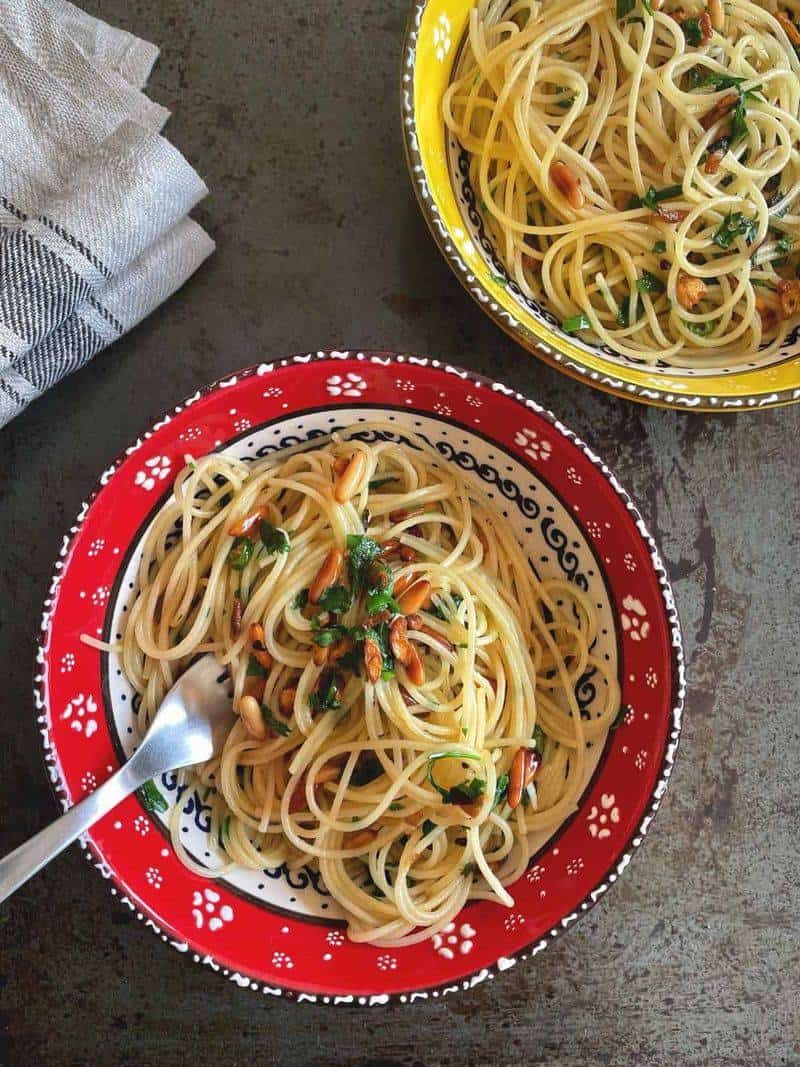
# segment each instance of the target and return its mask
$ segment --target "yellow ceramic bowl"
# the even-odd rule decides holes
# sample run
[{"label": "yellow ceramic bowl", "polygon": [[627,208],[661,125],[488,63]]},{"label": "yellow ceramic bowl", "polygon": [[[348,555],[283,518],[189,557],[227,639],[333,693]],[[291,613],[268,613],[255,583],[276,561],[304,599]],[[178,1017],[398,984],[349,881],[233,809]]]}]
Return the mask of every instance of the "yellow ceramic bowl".
[{"label": "yellow ceramic bowl", "polygon": [[472,0],[422,0],[413,5],[404,44],[402,98],[404,138],[411,177],[422,212],[441,251],[463,285],[490,317],[523,346],[560,370],[601,389],[646,403],[689,410],[741,410],[766,408],[800,400],[800,327],[791,332],[782,351],[767,361],[755,357],[745,367],[707,371],[643,366],[604,350],[596,349],[561,331],[558,321],[547,309],[529,302],[508,279],[485,234],[470,186],[459,170],[459,150],[442,121],[440,105],[467,27]]}]

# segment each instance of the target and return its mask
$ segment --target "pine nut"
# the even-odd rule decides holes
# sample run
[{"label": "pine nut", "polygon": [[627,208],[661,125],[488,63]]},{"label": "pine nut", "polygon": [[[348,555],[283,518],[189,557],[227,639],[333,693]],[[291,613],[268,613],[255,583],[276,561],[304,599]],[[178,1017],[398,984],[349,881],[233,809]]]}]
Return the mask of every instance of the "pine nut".
[{"label": "pine nut", "polygon": [[414,562],[418,557],[416,550],[409,546],[403,545],[400,548],[399,553],[400,557],[403,562]]},{"label": "pine nut", "polygon": [[351,458],[347,456],[337,456],[334,460],[332,466],[333,473],[338,477],[340,475],[345,471]]},{"label": "pine nut", "polygon": [[419,686],[424,682],[424,671],[423,664],[416,646],[412,643],[410,646],[411,650],[408,663],[404,664],[405,669],[412,684]]},{"label": "pine nut", "polygon": [[518,750],[514,757],[509,775],[509,782],[507,796],[508,805],[514,810],[521,801],[523,791],[533,780],[541,764],[541,755],[536,748],[523,747]]},{"label": "pine nut", "polygon": [[422,607],[430,603],[431,583],[427,580],[423,579],[416,582],[404,592],[398,601],[398,605],[401,613],[405,615],[415,613]]},{"label": "pine nut", "polygon": [[412,572],[401,575],[394,581],[393,590],[393,594],[396,598],[402,595],[404,591],[410,587],[417,579],[417,575]]},{"label": "pine nut", "polygon": [[243,610],[242,602],[239,596],[234,596],[232,609],[231,624],[232,634],[237,635],[240,633],[241,629]]},{"label": "pine nut", "polygon": [[229,535],[234,537],[245,536],[259,523],[266,517],[268,510],[266,506],[260,506],[248,514],[228,529]]},{"label": "pine nut", "polygon": [[405,664],[409,662],[411,657],[411,645],[407,636],[407,619],[401,615],[395,618],[391,624],[389,630],[389,643],[393,654],[398,659],[400,663]]},{"label": "pine nut", "polygon": [[315,645],[312,654],[312,659],[315,666],[322,666],[328,661],[329,653],[329,648]]},{"label": "pine nut", "polygon": [[556,188],[568,202],[573,209],[578,210],[584,206],[585,198],[579,182],[565,162],[557,161],[550,165],[549,176]]},{"label": "pine nut", "polygon": [[355,452],[351,458],[343,473],[338,476],[334,486],[334,498],[339,503],[346,503],[354,494],[357,486],[363,478],[367,468],[367,455],[362,452]]},{"label": "pine nut", "polygon": [[273,659],[270,653],[266,650],[265,641],[265,637],[263,627],[257,623],[250,623],[249,633],[252,655],[256,660],[266,671],[272,667]]},{"label": "pine nut", "polygon": [[308,601],[313,604],[317,603],[319,599],[330,586],[336,582],[341,572],[344,560],[343,553],[337,548],[332,548],[325,557],[316,575],[309,588]]},{"label": "pine nut", "polygon": [[368,680],[375,685],[380,678],[383,667],[383,657],[380,648],[375,640],[371,638],[366,638],[363,645],[363,658]]},{"label": "pine nut", "polygon": [[708,0],[707,8],[713,28],[719,30],[723,29],[725,16],[722,0]]},{"label": "pine nut", "polygon": [[243,696],[239,702],[239,713],[246,730],[252,739],[261,741],[266,739],[266,727],[258,701],[253,696]]}]

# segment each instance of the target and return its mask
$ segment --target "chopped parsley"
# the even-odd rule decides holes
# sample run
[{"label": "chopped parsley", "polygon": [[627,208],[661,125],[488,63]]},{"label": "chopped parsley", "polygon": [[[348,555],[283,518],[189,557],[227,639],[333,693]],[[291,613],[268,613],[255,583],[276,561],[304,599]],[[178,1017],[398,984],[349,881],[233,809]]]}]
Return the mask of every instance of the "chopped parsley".
[{"label": "chopped parsley", "polygon": [[575,333],[592,327],[590,321],[584,314],[580,314],[566,318],[562,322],[562,330],[567,333]]},{"label": "chopped parsley", "polygon": [[263,520],[260,527],[260,537],[267,553],[271,554],[288,553],[290,549],[290,543],[289,538],[283,530],[274,526],[266,520]]},{"label": "chopped parsley", "polygon": [[536,747],[540,754],[543,754],[546,737],[543,730],[537,723],[532,736]]},{"label": "chopped parsley", "polygon": [[509,782],[509,775],[504,772],[497,780],[494,800],[493,805],[494,808],[498,807],[506,800]]},{"label": "chopped parsley", "polygon": [[471,875],[473,870],[473,865],[471,862],[467,862],[462,868],[461,872],[462,876],[467,877]]},{"label": "chopped parsley", "polygon": [[703,37],[703,33],[699,17],[685,18],[681,23],[681,27],[688,44],[694,47],[699,47],[702,43]]},{"label": "chopped parsley", "polygon": [[634,197],[631,202],[630,207],[646,207],[652,210],[656,210],[659,203],[665,200],[674,199],[682,194],[682,185],[672,185],[659,190],[651,185],[648,189],[644,196],[640,198]]},{"label": "chopped parsley", "polygon": [[[747,134],[746,111],[746,106],[753,94],[761,90],[762,86],[760,84],[744,92],[740,91],[739,99],[732,113],[732,119],[730,145],[733,145],[746,138]],[[744,162],[744,156],[741,161]]]},{"label": "chopped parsley", "polygon": [[667,247],[665,241],[661,240],[656,242],[653,247],[653,252],[657,254],[662,254],[666,252]]},{"label": "chopped parsley", "polygon": [[618,20],[622,20],[632,12],[635,7],[635,0],[617,0],[616,7],[616,16]]},{"label": "chopped parsley", "polygon": [[742,83],[747,80],[746,78],[715,72],[711,72],[696,83],[696,88],[710,87],[717,91],[738,87]]},{"label": "chopped parsley", "polygon": [[139,788],[138,792],[141,800],[146,810],[152,813],[163,813],[167,811],[168,807],[168,802],[157,787],[152,779],[146,782]]},{"label": "chopped parsley", "polygon": [[247,677],[264,677],[266,674],[266,670],[252,654],[249,656],[246,674]]},{"label": "chopped parsley", "polygon": [[218,833],[218,843],[220,847],[224,847],[224,843],[229,834],[230,821],[231,817],[230,815],[226,815],[222,821]]},{"label": "chopped parsley", "polygon": [[684,323],[691,332],[698,336],[705,337],[711,334],[714,328],[714,321],[709,321],[698,323],[690,322],[684,319]]},{"label": "chopped parsley", "polygon": [[341,708],[340,696],[334,675],[331,671],[327,678],[324,674],[321,678],[321,684],[318,690],[308,694],[308,704],[310,709],[314,711],[326,711]]},{"label": "chopped parsley", "polygon": [[300,590],[293,600],[292,603],[293,608],[300,610],[304,609],[308,602],[309,588],[305,588]]},{"label": "chopped parsley", "polygon": [[386,485],[399,480],[397,476],[382,476],[369,481],[368,485],[368,489],[372,491],[376,490]]},{"label": "chopped parsley", "polygon": [[253,552],[253,544],[247,537],[237,537],[232,544],[228,557],[229,564],[234,570],[243,571],[252,558]]},{"label": "chopped parsley", "polygon": [[348,570],[351,587],[354,595],[359,595],[364,585],[366,569],[369,565],[379,554],[381,549],[378,543],[366,535],[351,534],[347,536],[348,560]]},{"label": "chopped parsley", "polygon": [[291,732],[291,727],[286,723],[275,717],[267,706],[262,704],[261,707],[261,713],[265,724],[277,734],[283,737],[287,737]]},{"label": "chopped parsley", "polygon": [[326,611],[341,613],[345,612],[350,608],[352,601],[352,596],[349,590],[344,586],[339,584],[329,586],[325,591],[318,599],[317,604]]},{"label": "chopped parsley", "polygon": [[476,777],[465,780],[450,788],[445,788],[439,785],[433,774],[434,765],[439,759],[448,758],[460,760],[468,760],[480,762],[481,757],[473,754],[448,751],[434,754],[428,757],[427,779],[440,795],[444,803],[469,803],[485,793],[486,787],[486,780]]},{"label": "chopped parsley", "polygon": [[427,818],[422,824],[422,830],[423,836],[427,836],[430,833],[437,828],[437,824]]},{"label": "chopped parsley", "polygon": [[390,591],[386,590],[371,593],[367,596],[366,609],[368,615],[374,615],[386,610],[396,614],[400,613],[400,607]]},{"label": "chopped parsley", "polygon": [[[445,622],[449,621],[452,616],[445,614],[445,610],[441,605],[441,601],[436,601],[428,611],[436,617]],[[451,596],[456,612],[463,601],[463,597],[457,593],[452,593]]]},{"label": "chopped parsley", "polygon": [[313,643],[320,647],[327,647],[336,641],[348,636],[350,632],[348,628],[344,626],[336,625],[320,629],[316,632],[313,638]]},{"label": "chopped parsley", "polygon": [[758,227],[757,218],[748,218],[741,212],[729,212],[718,229],[713,236],[713,242],[720,248],[727,249],[736,237],[742,236],[748,244],[754,240]]},{"label": "chopped parsley", "polygon": [[650,272],[644,271],[641,277],[637,279],[636,286],[639,293],[648,293],[659,292],[663,290],[664,286],[661,280]]},{"label": "chopped parsley", "polygon": [[638,305],[635,294],[631,294],[627,302],[623,303],[619,308],[616,319],[617,325],[622,328],[628,327],[632,322],[636,322],[638,317],[637,313]]}]

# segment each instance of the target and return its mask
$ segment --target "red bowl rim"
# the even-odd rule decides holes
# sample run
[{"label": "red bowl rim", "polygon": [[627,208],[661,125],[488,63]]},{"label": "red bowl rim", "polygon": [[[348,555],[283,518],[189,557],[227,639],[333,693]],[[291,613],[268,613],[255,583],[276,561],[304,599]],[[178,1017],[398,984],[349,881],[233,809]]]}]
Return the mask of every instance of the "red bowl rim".
[{"label": "red bowl rim", "polygon": [[[385,1005],[392,1002],[411,1004],[419,996],[441,995],[470,988],[477,973],[489,981],[518,962],[536,955],[572,926],[604,896],[640,848],[664,796],[673,769],[679,743],[686,689],[684,648],[680,622],[670,581],[656,542],[634,502],[609,466],[581,439],[551,412],[521,393],[489,377],[451,363],[412,353],[388,350],[351,348],[293,354],[267,363],[270,370],[334,359],[357,366],[365,360],[402,364],[406,368],[417,363],[497,391],[546,420],[596,466],[631,515],[641,539],[646,544],[659,587],[670,640],[672,690],[670,717],[658,773],[639,825],[620,848],[620,855],[572,912],[518,951],[513,958],[500,957],[495,963],[451,981],[406,991],[363,996],[352,994],[326,997],[325,1004]],[[37,634],[36,663],[33,690],[45,762],[53,796],[66,812],[70,804],[55,749],[48,733],[45,675],[37,669],[44,662],[47,636],[65,560],[95,499],[131,452],[158,429],[192,403],[234,381],[241,381],[259,373],[266,360],[215,379],[150,421],[147,428],[115,457],[97,480],[65,536],[51,576]],[[160,939],[185,954],[194,949],[190,940],[179,944],[128,897],[115,872],[109,869],[88,836],[79,840],[85,857],[111,883],[110,893],[128,906]],[[280,994],[299,1002],[320,1003],[321,994],[279,986]],[[222,965],[211,956],[194,952],[192,959],[220,972]],[[247,979],[245,988],[262,988],[262,980],[231,972],[229,977]]]}]

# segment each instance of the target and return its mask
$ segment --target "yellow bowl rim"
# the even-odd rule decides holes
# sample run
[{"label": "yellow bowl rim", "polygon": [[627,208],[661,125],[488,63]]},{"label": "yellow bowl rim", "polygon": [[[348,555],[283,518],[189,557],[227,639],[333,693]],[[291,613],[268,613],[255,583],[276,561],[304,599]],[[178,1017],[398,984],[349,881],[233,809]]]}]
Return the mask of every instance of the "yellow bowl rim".
[{"label": "yellow bowl rim", "polygon": [[[420,149],[416,114],[415,89],[418,36],[425,11],[437,0],[414,0],[407,20],[403,43],[401,73],[401,122],[407,168],[419,207],[434,241],[458,280],[487,316],[522,347],[558,371],[607,393],[651,406],[687,411],[710,412],[733,412],[747,410],[763,410],[800,401],[800,384],[780,389],[765,388],[755,392],[723,396],[689,391],[696,388],[695,379],[683,377],[677,370],[671,373],[672,378],[688,385],[679,392],[642,386],[626,380],[610,363],[608,373],[601,372],[572,353],[563,352],[539,338],[529,337],[529,331],[504,320],[494,294],[489,291],[478,276],[467,270],[436,203]],[[765,369],[756,369],[747,373],[757,375]]]}]

